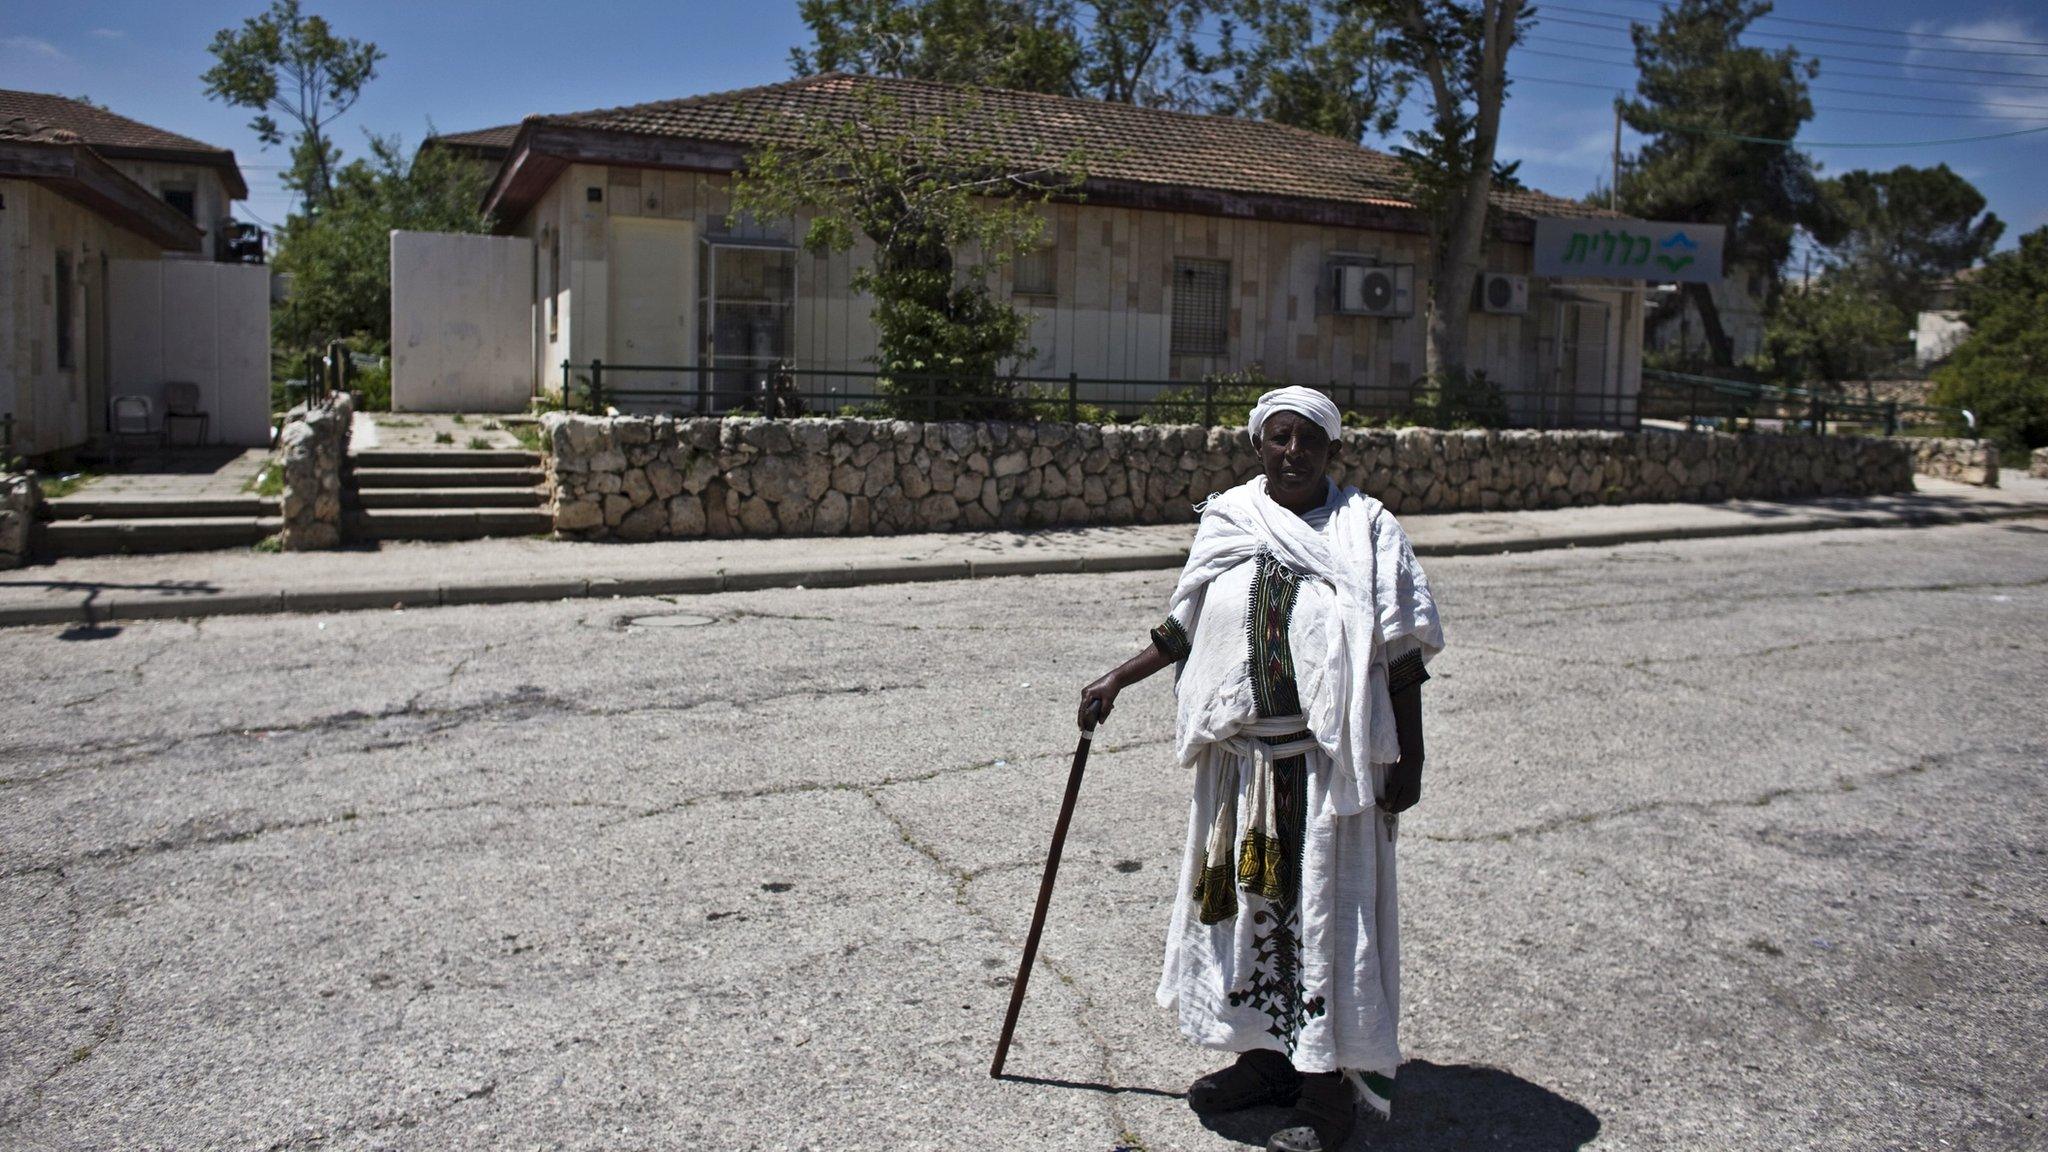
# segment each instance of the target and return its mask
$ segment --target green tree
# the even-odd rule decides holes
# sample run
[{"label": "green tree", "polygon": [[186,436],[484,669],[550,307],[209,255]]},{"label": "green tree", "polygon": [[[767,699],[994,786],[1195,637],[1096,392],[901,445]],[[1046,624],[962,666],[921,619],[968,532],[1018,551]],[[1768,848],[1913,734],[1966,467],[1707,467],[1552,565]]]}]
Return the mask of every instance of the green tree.
[{"label": "green tree", "polygon": [[1155,107],[1194,108],[1200,99],[1199,78],[1188,62],[1199,58],[1195,37],[1204,18],[1220,0],[1081,0],[1089,15],[1085,28],[1075,30],[1083,51],[1077,87],[1082,94],[1106,101]]},{"label": "green tree", "polygon": [[1765,331],[1765,350],[1772,374],[1789,384],[1820,382],[1836,388],[1845,380],[1866,379],[1875,371],[1899,360],[1905,343],[1909,320],[1881,293],[1854,277],[1835,273],[1783,293]]},{"label": "green tree", "polygon": [[944,416],[1003,414],[1012,404],[999,376],[1005,366],[1035,353],[1028,345],[1031,320],[990,290],[988,280],[997,269],[1036,243],[1044,229],[1043,202],[1078,187],[1079,157],[1048,157],[1031,166],[1006,163],[971,141],[988,133],[959,130],[981,111],[968,101],[952,116],[914,117],[886,95],[869,90],[852,116],[811,127],[812,136],[802,148],[766,147],[754,151],[733,185],[733,212],[762,220],[807,218],[802,242],[810,252],[847,252],[863,238],[872,245],[872,260],[854,271],[852,286],[873,298],[884,390],[903,398],[934,396],[933,405],[907,405],[906,411]]},{"label": "green tree", "polygon": [[313,348],[333,338],[360,337],[368,344],[387,347],[390,334],[390,232],[395,229],[452,232],[487,232],[490,223],[479,207],[493,174],[488,166],[440,148],[422,149],[408,164],[398,139],[372,136],[369,156],[339,168],[325,209],[317,214],[294,214],[279,231],[275,268],[291,277],[291,298],[273,313],[273,336],[283,348]]},{"label": "green tree", "polygon": [[1986,210],[1985,197],[1967,180],[1942,164],[1929,169],[1903,165],[1888,172],[1850,171],[1826,185],[1846,231],[1829,253],[1836,264],[1872,288],[1908,317],[1924,309],[1938,284],[1989,255],[2004,231],[2004,222]]},{"label": "green tree", "polygon": [[1496,160],[1501,115],[1507,92],[1506,62],[1509,51],[1525,31],[1528,13],[1522,0],[1389,0],[1391,16],[1402,29],[1394,44],[1396,56],[1422,78],[1429,98],[1427,126],[1407,133],[1408,145],[1397,150],[1409,166],[1415,204],[1429,220],[1434,240],[1428,266],[1429,297],[1425,337],[1425,373],[1439,383],[1464,379],[1469,316],[1494,186],[1513,181],[1514,165],[1500,166]]},{"label": "green tree", "polygon": [[[1632,25],[1638,73],[1636,97],[1620,104],[1625,122],[1650,139],[1621,174],[1619,196],[1621,209],[1645,218],[1718,224],[1725,228],[1724,263],[1764,277],[1767,299],[1774,299],[1796,230],[1802,226],[1826,244],[1838,236],[1808,157],[1790,147],[1761,141],[1789,141],[1813,114],[1806,82],[1818,69],[1793,49],[1771,50],[1740,45],[1741,32],[1772,8],[1765,0],[1681,0],[1652,27]],[[1697,311],[1715,365],[1733,365],[1733,345],[1707,284],[1685,284],[1682,295]]]},{"label": "green tree", "polygon": [[1223,28],[1220,48],[1212,54],[1190,56],[1190,71],[1221,74],[1208,84],[1210,109],[1221,113],[1258,118],[1318,132],[1356,143],[1369,131],[1382,134],[1393,130],[1413,76],[1400,60],[1396,41],[1399,31],[1379,5],[1330,0],[1234,0]]},{"label": "green tree", "polygon": [[374,44],[335,36],[324,17],[302,14],[299,0],[274,0],[266,13],[245,20],[241,28],[218,30],[208,48],[216,63],[202,75],[208,96],[258,111],[250,126],[266,145],[280,145],[286,138],[280,115],[298,125],[284,184],[301,195],[309,209],[320,207],[329,197],[340,153],[327,135],[327,127],[354,105],[384,55]]},{"label": "green tree", "polygon": [[2022,236],[2017,249],[1992,256],[1962,291],[1961,306],[1970,334],[1935,375],[1934,403],[1968,408],[1976,414],[1982,434],[1998,442],[2002,452],[2017,460],[2033,448],[2048,445],[2048,324],[2042,321],[2048,314],[2048,226]]},{"label": "green tree", "polygon": [[1043,0],[800,0],[798,12],[813,35],[813,46],[791,50],[792,66],[800,76],[832,71],[890,76],[1068,95],[1073,94],[1083,52],[1060,5]]},{"label": "green tree", "polygon": [[791,50],[793,67],[800,76],[829,71],[881,75],[1072,96],[1083,95],[1112,102],[1181,107],[1198,99],[1185,62],[1195,57],[1193,38],[1204,16],[1218,0],[800,0],[799,12],[814,37],[811,47]]}]

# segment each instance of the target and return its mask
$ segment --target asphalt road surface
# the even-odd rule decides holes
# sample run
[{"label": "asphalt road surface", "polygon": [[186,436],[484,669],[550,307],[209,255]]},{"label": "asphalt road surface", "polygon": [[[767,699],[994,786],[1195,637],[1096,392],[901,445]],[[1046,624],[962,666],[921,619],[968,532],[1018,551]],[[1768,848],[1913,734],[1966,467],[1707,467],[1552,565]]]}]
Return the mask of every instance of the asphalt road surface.
[{"label": "asphalt road surface", "polygon": [[[1095,752],[1007,1082],[985,1075],[1071,751],[1077,688],[1136,648],[1164,608],[1169,572],[745,595],[0,631],[0,1147],[11,1149],[1233,1149],[1261,1143],[1279,1114],[1254,1112],[1205,1129],[1177,1094],[1219,1058],[1188,1047],[1152,998],[1185,817],[1187,779],[1170,764],[1167,678],[1126,693]],[[1366,1127],[1355,1147],[1418,1149],[2044,1148],[2048,1127],[2048,524],[1844,532],[1431,562],[1451,641],[1425,691],[1431,755],[1422,804],[1402,826],[1405,1065],[1391,1125]]]}]

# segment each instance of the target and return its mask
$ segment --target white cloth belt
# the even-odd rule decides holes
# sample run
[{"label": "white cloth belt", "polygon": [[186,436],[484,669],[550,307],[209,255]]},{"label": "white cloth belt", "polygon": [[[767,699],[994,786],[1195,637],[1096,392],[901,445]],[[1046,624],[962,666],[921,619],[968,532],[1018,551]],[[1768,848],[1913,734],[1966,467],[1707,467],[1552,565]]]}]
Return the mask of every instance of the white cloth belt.
[{"label": "white cloth belt", "polygon": [[[1223,748],[1231,754],[1256,761],[1261,758],[1272,761],[1303,755],[1318,749],[1320,745],[1313,735],[1307,732],[1307,719],[1302,713],[1289,716],[1262,718],[1243,725],[1230,739],[1220,742]],[[1301,738],[1277,743],[1269,743],[1261,737],[1290,736],[1301,733]]]}]

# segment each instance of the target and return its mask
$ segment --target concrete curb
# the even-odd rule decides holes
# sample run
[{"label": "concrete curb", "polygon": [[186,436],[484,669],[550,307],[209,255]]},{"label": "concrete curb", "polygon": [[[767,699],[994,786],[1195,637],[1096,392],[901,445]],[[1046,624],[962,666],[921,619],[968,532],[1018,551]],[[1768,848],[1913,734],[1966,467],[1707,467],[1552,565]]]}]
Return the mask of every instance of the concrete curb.
[{"label": "concrete curb", "polygon": [[[0,628],[104,623],[113,621],[283,613],[314,613],[583,599],[681,596],[800,587],[815,588],[1038,575],[1178,569],[1186,560],[1185,548],[1152,548],[1082,556],[1004,557],[986,560],[942,559],[767,568],[667,576],[565,577],[378,586],[297,587],[269,592],[227,592],[203,598],[96,596],[87,603],[0,606]],[[1771,520],[1444,542],[1417,542],[1420,556],[1464,556],[1612,546],[1636,543],[1865,528],[1924,527],[2048,516],[2048,506],[1977,509],[1910,509],[1794,515]]]}]

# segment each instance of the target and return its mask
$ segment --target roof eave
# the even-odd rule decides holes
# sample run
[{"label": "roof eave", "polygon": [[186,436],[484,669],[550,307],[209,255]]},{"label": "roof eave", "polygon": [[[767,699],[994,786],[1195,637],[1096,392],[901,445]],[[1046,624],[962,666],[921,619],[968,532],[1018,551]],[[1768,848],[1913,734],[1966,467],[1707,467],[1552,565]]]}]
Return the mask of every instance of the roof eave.
[{"label": "roof eave", "polygon": [[127,159],[163,163],[188,164],[215,168],[220,174],[230,200],[246,200],[250,192],[232,151],[219,149],[176,149],[126,145],[93,145],[93,150],[103,157],[111,159]]},{"label": "roof eave", "polygon": [[[729,173],[742,169],[750,145],[738,142],[635,133],[535,120],[522,125],[481,205],[501,233],[511,232],[569,166],[578,163]],[[1430,231],[1426,216],[1410,205],[1388,198],[1341,200],[1239,191],[1123,179],[1088,178],[1080,190],[1088,203],[1233,218],[1420,234]],[[1533,239],[1533,217],[1500,211],[1490,231],[1501,241],[1527,243]]]},{"label": "roof eave", "polygon": [[114,168],[85,144],[31,141],[0,141],[0,176],[34,180],[48,185],[53,191],[160,246],[177,251],[197,252],[203,249],[203,233],[175,209]]}]

